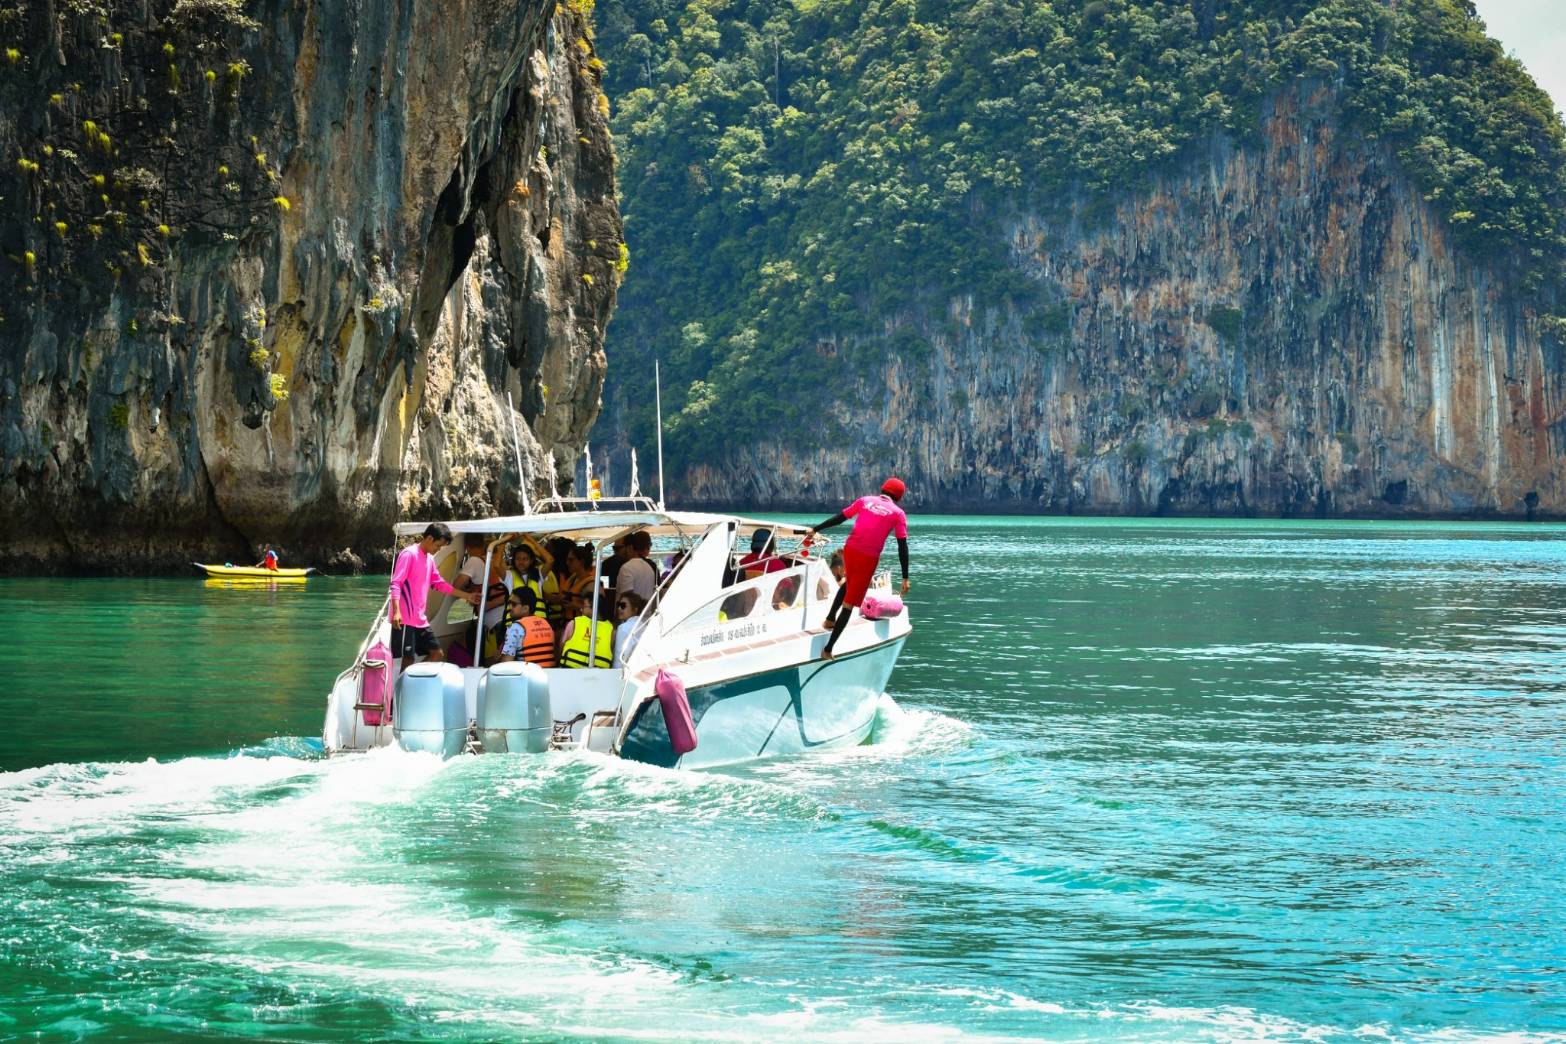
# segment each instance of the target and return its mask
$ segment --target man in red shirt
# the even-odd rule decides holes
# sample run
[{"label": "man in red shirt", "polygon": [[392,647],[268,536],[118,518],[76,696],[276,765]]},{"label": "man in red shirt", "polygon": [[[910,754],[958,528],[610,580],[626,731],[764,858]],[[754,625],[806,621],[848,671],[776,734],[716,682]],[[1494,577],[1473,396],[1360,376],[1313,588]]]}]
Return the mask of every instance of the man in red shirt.
[{"label": "man in red shirt", "polygon": [[739,567],[746,579],[754,579],[768,572],[785,570],[789,565],[776,553],[771,530],[759,529],[752,534],[750,552],[740,560]]},{"label": "man in red shirt", "polygon": [[898,505],[907,488],[901,480],[892,476],[884,482],[879,495],[861,497],[837,514],[812,528],[807,536],[839,524],[849,518],[855,519],[853,528],[842,549],[845,574],[844,583],[839,587],[826,621],[832,632],[822,652],[822,659],[832,659],[834,646],[855,608],[861,604],[877,565],[887,537],[895,532],[902,575],[901,593],[906,594],[909,589],[909,566],[906,513]]}]

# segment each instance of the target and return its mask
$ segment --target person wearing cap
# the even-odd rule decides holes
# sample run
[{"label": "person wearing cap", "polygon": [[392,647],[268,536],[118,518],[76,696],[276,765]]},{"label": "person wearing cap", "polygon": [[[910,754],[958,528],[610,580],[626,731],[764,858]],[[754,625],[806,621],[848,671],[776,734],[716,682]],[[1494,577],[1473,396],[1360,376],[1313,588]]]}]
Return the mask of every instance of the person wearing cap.
[{"label": "person wearing cap", "polygon": [[854,525],[842,549],[845,578],[834,599],[825,624],[833,629],[822,653],[822,659],[831,659],[835,645],[854,609],[861,604],[876,569],[887,537],[895,532],[902,576],[901,593],[906,594],[909,589],[909,560],[907,540],[907,517],[899,503],[906,491],[904,481],[891,476],[882,484],[880,494],[861,497],[835,515],[812,528],[807,535],[807,540],[818,531],[838,525],[850,518],[854,519]]},{"label": "person wearing cap", "polygon": [[771,531],[767,529],[758,529],[752,535],[750,552],[740,560],[739,568],[746,579],[754,579],[768,572],[784,570],[789,566],[776,552]]}]

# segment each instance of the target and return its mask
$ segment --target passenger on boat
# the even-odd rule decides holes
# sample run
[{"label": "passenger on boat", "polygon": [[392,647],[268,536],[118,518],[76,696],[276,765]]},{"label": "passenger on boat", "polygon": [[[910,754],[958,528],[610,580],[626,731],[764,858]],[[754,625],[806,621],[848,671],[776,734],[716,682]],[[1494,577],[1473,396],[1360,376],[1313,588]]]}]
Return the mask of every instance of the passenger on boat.
[{"label": "passenger on boat", "polygon": [[768,572],[780,571],[788,568],[788,563],[777,553],[772,532],[766,529],[758,529],[752,535],[750,552],[740,560],[739,567],[746,579],[754,579]]},{"label": "passenger on boat", "polygon": [[643,625],[641,615],[647,603],[638,593],[629,592],[616,599],[616,625],[613,642],[613,667],[624,667],[624,659],[634,647]]},{"label": "passenger on boat", "polygon": [[834,593],[841,585],[845,576],[842,555],[840,551],[834,551],[828,559],[828,566],[832,577],[830,581],[824,577],[818,580],[815,598],[819,600],[828,600],[832,598]]},{"label": "passenger on boat", "polygon": [[[592,593],[572,593],[570,603],[575,616],[567,628],[560,655],[561,666],[569,668],[597,667],[606,668],[612,665],[612,640],[613,628],[608,619],[599,619],[594,627],[592,619]],[[607,607],[600,604],[601,613]]]},{"label": "passenger on boat", "polygon": [[799,577],[790,576],[784,578],[777,583],[773,591],[771,602],[773,609],[778,610],[791,607],[794,603],[799,590]]},{"label": "passenger on boat", "polygon": [[822,659],[831,659],[837,641],[852,614],[852,608],[860,605],[876,568],[887,537],[895,532],[902,576],[901,593],[906,594],[909,589],[909,566],[906,514],[898,504],[907,489],[901,479],[891,477],[884,482],[879,495],[862,497],[809,531],[807,539],[813,538],[816,531],[840,524],[848,518],[856,519],[853,528],[843,547],[845,581],[839,588],[825,623],[833,629],[822,653]]},{"label": "passenger on boat", "polygon": [[547,668],[556,667],[555,640],[554,633],[547,620],[536,613],[537,605],[533,590],[525,587],[509,596],[507,610],[510,618],[498,662],[512,662],[519,659]]},{"label": "passenger on boat", "polygon": [[558,634],[568,619],[567,608],[570,570],[569,555],[576,545],[569,537],[558,536],[546,542],[545,551],[551,562],[544,576],[543,593],[545,615]]},{"label": "passenger on boat", "polygon": [[279,559],[277,553],[270,544],[263,544],[262,549],[261,560],[256,563],[256,568],[264,568],[271,571],[276,571],[279,567]]},{"label": "passenger on boat", "polygon": [[538,552],[526,542],[512,548],[510,557],[511,567],[507,574],[506,583],[509,590],[513,592],[526,587],[534,592],[536,604],[543,604],[543,574],[538,565]]},{"label": "passenger on boat", "polygon": [[591,598],[593,573],[592,568],[593,553],[589,546],[573,544],[565,556],[567,574],[561,583],[563,618],[558,630],[563,632],[573,618],[569,606],[569,599],[572,594],[584,594]]},{"label": "passenger on boat", "polygon": [[495,555],[491,558],[485,602],[486,608],[483,626],[485,637],[482,653],[485,664],[496,661],[499,649],[505,637],[507,609],[509,594],[505,581],[506,565],[501,555]]},{"label": "passenger on boat", "polygon": [[748,616],[757,602],[759,593],[755,587],[731,594],[721,603],[718,615],[718,622],[723,622]]},{"label": "passenger on boat", "polygon": [[389,618],[392,630],[392,656],[401,657],[403,669],[410,666],[416,655],[426,656],[431,661],[444,661],[445,655],[430,628],[425,611],[430,588],[461,598],[476,606],[480,600],[479,592],[459,592],[441,576],[435,564],[434,554],[453,540],[450,529],[442,523],[430,523],[419,541],[406,547],[398,554],[389,583]]},{"label": "passenger on boat", "polygon": [[483,585],[485,570],[485,543],[483,535],[470,533],[464,536],[464,557],[457,576],[453,579],[453,585],[459,590],[464,591],[479,590]]},{"label": "passenger on boat", "polygon": [[612,554],[601,562],[600,575],[607,580],[606,586],[612,589],[617,586],[619,570],[630,557],[626,544],[628,537],[623,536],[616,539],[612,545]]},{"label": "passenger on boat", "polygon": [[651,599],[657,587],[657,572],[648,557],[651,549],[651,536],[645,531],[640,530],[629,535],[626,540],[627,560],[620,568],[615,586],[618,596],[632,591],[642,596],[644,602]]}]

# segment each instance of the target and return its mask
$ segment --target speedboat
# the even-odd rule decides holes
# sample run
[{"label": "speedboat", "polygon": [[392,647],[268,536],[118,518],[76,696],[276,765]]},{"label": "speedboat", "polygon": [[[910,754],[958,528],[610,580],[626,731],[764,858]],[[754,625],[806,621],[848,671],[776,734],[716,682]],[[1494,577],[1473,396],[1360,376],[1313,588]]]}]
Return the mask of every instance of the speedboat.
[{"label": "speedboat", "polygon": [[[695,769],[867,742],[891,672],[912,626],[895,598],[880,599],[891,611],[874,620],[855,610],[829,661],[820,659],[828,634],[823,624],[837,586],[822,554],[827,545],[800,526],[719,514],[668,511],[648,500],[617,507],[594,500],[576,500],[542,513],[445,522],[457,539],[436,553],[436,567],[449,582],[458,571],[465,534],[480,534],[491,559],[524,535],[542,543],[560,536],[592,548],[597,578],[607,549],[618,539],[640,531],[650,534],[655,561],[667,555],[673,564],[661,574],[654,596],[634,624],[635,641],[616,666],[552,667],[504,661],[488,667],[420,662],[403,671],[391,660],[388,609],[383,602],[353,663],[338,676],[328,697],[323,738],[328,754],[394,746],[452,756],[469,753],[582,749],[659,766]],[[442,649],[482,649],[483,620],[466,601],[431,590],[426,614]],[[739,559],[757,530],[770,530],[781,567],[747,578]],[[610,619],[614,592],[594,586],[591,622]],[[398,544],[424,531],[427,521],[397,523]],[[872,583],[872,593],[889,594],[890,577],[882,572]]]}]

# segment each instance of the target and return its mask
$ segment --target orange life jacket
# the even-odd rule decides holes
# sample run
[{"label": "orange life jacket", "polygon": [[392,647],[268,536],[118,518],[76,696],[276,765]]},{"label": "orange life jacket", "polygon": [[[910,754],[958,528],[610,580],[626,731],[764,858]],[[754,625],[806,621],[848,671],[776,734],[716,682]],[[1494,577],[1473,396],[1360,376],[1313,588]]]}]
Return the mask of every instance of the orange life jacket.
[{"label": "orange life jacket", "polygon": [[554,630],[545,618],[534,615],[525,617],[520,620],[524,633],[520,656],[522,660],[547,668],[552,668],[556,666]]}]

